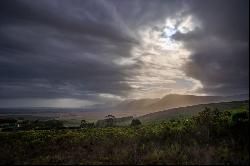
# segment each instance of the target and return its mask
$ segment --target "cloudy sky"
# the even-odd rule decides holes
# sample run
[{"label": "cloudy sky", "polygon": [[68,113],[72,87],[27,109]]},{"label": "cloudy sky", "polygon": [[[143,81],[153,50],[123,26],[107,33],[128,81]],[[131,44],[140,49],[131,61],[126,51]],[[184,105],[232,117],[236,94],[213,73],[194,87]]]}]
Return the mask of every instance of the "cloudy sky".
[{"label": "cloudy sky", "polygon": [[248,93],[249,89],[249,4],[248,0],[174,0],[58,0],[1,0],[0,5],[0,107],[23,106],[85,107],[93,104],[108,103],[125,99],[161,97],[171,93],[205,95],[231,95]]}]

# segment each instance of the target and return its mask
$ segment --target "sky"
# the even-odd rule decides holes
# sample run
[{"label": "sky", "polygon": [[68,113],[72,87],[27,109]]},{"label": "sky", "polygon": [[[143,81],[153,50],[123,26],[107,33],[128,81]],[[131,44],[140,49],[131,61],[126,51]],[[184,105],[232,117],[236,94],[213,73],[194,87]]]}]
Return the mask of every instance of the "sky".
[{"label": "sky", "polygon": [[158,98],[170,93],[203,95],[222,95],[249,94],[249,4],[248,0],[150,0],[43,0],[39,1],[29,0],[1,0],[0,5],[0,107],[86,107],[96,104],[113,103],[127,99],[150,98]]}]

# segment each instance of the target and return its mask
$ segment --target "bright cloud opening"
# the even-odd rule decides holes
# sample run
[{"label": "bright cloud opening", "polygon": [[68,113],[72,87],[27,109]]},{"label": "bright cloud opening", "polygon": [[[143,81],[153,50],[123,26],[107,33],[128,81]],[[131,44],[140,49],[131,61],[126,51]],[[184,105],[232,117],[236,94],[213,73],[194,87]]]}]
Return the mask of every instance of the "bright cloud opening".
[{"label": "bright cloud opening", "polygon": [[141,37],[141,41],[139,46],[135,46],[131,51],[132,57],[119,59],[116,63],[120,65],[129,65],[137,63],[141,67],[135,72],[135,76],[129,79],[127,82],[134,90],[131,94],[131,98],[149,97],[149,98],[162,96],[169,93],[183,93],[181,94],[193,93],[194,95],[195,90],[202,87],[201,83],[197,80],[192,79],[186,76],[182,69],[183,64],[185,64],[189,59],[191,52],[184,47],[183,43],[172,39],[173,35],[178,32],[183,33],[187,33],[192,31],[199,26],[197,23],[196,25],[192,16],[188,16],[183,18],[167,18],[165,24],[160,24],[153,27],[149,26],[145,27],[139,32]]}]

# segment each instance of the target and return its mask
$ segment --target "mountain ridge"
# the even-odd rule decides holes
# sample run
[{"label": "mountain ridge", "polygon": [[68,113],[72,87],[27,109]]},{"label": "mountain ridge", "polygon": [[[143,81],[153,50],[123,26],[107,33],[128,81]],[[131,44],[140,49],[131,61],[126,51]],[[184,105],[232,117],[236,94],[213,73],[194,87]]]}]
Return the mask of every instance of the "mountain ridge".
[{"label": "mountain ridge", "polygon": [[168,109],[183,107],[201,104],[215,103],[220,102],[240,101],[245,100],[249,100],[249,95],[247,94],[238,95],[226,96],[207,96],[187,95],[174,94],[170,94],[160,98],[150,99],[146,99],[126,100],[118,104],[114,107],[115,110],[122,111],[127,111],[132,112],[139,115],[145,114],[153,112],[156,112]]},{"label": "mountain ridge", "polygon": [[155,112],[140,116],[137,118],[140,120],[144,123],[147,122],[155,122],[170,119],[174,119],[182,117],[186,117],[193,116],[202,111],[206,108],[215,109],[215,108],[221,110],[219,111],[223,111],[237,108],[246,107],[249,109],[249,100],[245,100],[241,101],[237,101],[225,102],[211,103],[194,105],[175,108],[159,111]]}]

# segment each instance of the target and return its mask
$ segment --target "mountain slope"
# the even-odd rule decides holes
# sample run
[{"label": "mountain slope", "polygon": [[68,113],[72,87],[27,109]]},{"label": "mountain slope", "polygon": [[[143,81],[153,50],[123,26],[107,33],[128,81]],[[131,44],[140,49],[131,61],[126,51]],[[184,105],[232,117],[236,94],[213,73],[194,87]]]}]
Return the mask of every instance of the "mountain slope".
[{"label": "mountain slope", "polygon": [[145,114],[164,110],[169,109],[181,107],[196,105],[201,104],[216,103],[221,102],[225,102],[243,100],[248,100],[249,97],[247,95],[243,96],[229,96],[225,97],[219,96],[204,96],[186,95],[170,94],[162,98],[152,99],[148,99],[130,100],[125,101],[119,104],[115,107],[115,110],[121,111],[129,113],[129,112],[133,113],[130,115],[141,115]]},{"label": "mountain slope", "polygon": [[202,104],[191,106],[175,108],[157,112],[152,113],[142,116],[138,117],[138,119],[142,121],[144,123],[151,122],[155,122],[170,119],[174,119],[183,117],[187,117],[195,115],[199,112],[203,111],[205,108],[206,107],[210,108],[212,109],[217,108],[222,111],[226,110],[235,109],[239,109],[243,108],[245,109],[249,109],[249,102],[248,100],[246,101],[242,101],[224,102],[218,103]]}]

